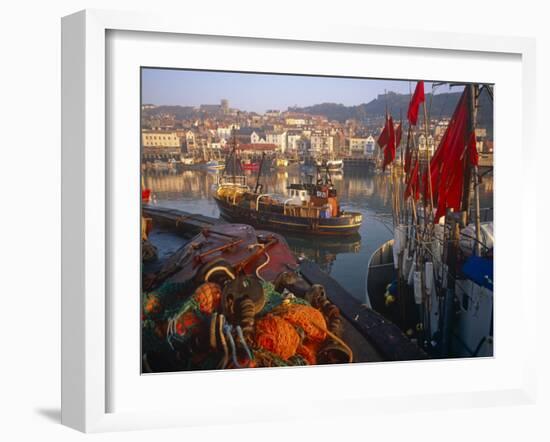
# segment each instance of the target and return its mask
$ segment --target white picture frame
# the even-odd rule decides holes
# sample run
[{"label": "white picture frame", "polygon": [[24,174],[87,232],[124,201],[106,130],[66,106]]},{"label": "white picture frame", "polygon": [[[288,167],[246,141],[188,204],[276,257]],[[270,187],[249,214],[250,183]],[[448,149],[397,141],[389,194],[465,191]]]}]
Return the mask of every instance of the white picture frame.
[{"label": "white picture frame", "polygon": [[[199,406],[195,414],[183,410],[167,413],[163,410],[123,412],[109,412],[108,393],[113,388],[108,377],[110,352],[107,329],[111,320],[107,296],[108,278],[109,209],[108,162],[106,123],[109,112],[107,105],[108,86],[106,76],[107,52],[106,35],[111,31],[160,33],[164,35],[213,36],[291,42],[349,45],[365,45],[383,48],[424,49],[434,51],[463,51],[480,55],[493,53],[521,56],[521,89],[522,116],[519,127],[510,130],[520,131],[524,181],[520,190],[523,201],[522,220],[534,219],[535,193],[524,189],[534,189],[534,177],[527,173],[534,159],[535,47],[533,39],[414,31],[340,27],[300,27],[246,23],[217,23],[196,19],[183,25],[177,17],[137,13],[86,10],[63,18],[62,25],[62,412],[62,424],[86,432],[208,424],[209,420]],[[365,414],[373,411],[447,408],[533,402],[535,395],[534,336],[536,324],[530,323],[521,329],[525,349],[521,372],[501,388],[448,393],[407,396],[390,388],[387,394],[374,400],[360,393],[351,397],[345,394],[339,396],[339,413]],[[292,410],[259,402],[242,417],[229,413],[227,423],[296,417]],[[520,307],[536,303],[534,281],[524,276],[521,280]],[[532,251],[532,234],[523,221],[519,234],[522,242],[519,259],[523,263]],[[327,402],[313,397],[303,415],[320,416]],[[224,373],[239,382],[243,382],[243,371],[239,375]],[[339,367],[314,368],[334,373]],[[270,376],[276,376],[275,371],[268,370]],[[444,361],[434,363],[439,364],[451,364]],[[289,370],[283,370],[287,379]]]}]

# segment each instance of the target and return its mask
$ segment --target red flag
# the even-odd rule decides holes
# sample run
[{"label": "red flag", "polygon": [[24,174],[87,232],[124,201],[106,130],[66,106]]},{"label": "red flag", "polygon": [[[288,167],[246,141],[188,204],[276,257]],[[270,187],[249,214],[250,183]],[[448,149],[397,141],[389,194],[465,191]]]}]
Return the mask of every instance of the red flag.
[{"label": "red flag", "polygon": [[413,189],[415,190],[414,199],[418,201],[419,193],[418,182],[419,160],[416,158],[414,166],[408,180],[407,186],[404,195],[405,199],[409,198],[412,194]]},{"label": "red flag", "polygon": [[418,110],[420,103],[425,102],[424,85],[424,81],[418,81],[408,109],[408,118],[411,125],[416,125],[418,117]]},{"label": "red flag", "polygon": [[402,124],[401,121],[395,130],[396,141],[395,144],[398,148],[401,142],[402,134]]},{"label": "red flag", "polygon": [[389,137],[389,130],[388,119],[386,115],[386,120],[385,125],[379,137],[377,142],[380,147],[381,148],[385,148],[383,147],[387,145]]},{"label": "red flag", "polygon": [[396,143],[394,126],[392,117],[390,116],[388,120],[388,141],[386,146],[384,150],[384,155],[383,170],[385,170],[385,167],[391,163],[395,159],[396,151]]},{"label": "red flag", "polygon": [[470,164],[473,166],[478,166],[479,157],[477,149],[475,131],[471,133],[469,142],[468,146],[469,152],[469,156]]},{"label": "red flag", "polygon": [[[464,172],[464,154],[469,145],[471,137],[467,135],[467,126],[468,116],[466,91],[462,96],[442,139],[435,153],[430,162],[430,179],[434,203],[437,207],[435,222],[438,222],[440,217],[445,215],[448,208],[452,208],[456,211],[460,210],[462,195]],[[424,181],[424,197],[429,198],[429,184],[427,174]]]}]

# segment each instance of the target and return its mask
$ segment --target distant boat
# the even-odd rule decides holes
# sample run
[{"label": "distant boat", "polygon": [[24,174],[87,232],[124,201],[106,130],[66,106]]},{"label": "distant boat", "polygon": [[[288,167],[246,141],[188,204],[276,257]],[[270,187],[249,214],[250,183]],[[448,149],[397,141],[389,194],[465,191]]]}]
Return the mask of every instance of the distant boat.
[{"label": "distant boat", "polygon": [[220,170],[225,168],[225,162],[222,160],[211,160],[206,163],[206,168],[216,170]]},{"label": "distant boat", "polygon": [[171,167],[169,163],[164,161],[159,160],[155,160],[152,164],[151,166],[153,170],[164,171],[169,170]]},{"label": "distant boat", "polygon": [[182,165],[187,166],[196,164],[195,163],[195,159],[192,157],[182,157],[181,160]]},{"label": "distant boat", "polygon": [[181,159],[181,165],[182,169],[187,170],[220,170],[225,168],[225,162],[222,160],[215,160],[205,161],[201,159],[197,159],[190,157],[185,157]]},{"label": "distant boat", "polygon": [[326,163],[326,167],[327,167],[329,171],[342,171],[343,169],[343,161],[341,160],[328,160]]},{"label": "distant boat", "polygon": [[343,160],[337,159],[327,160],[323,160],[319,159],[315,161],[315,166],[324,169],[322,170],[327,170],[327,169],[331,172],[338,171],[342,171],[344,166]]}]

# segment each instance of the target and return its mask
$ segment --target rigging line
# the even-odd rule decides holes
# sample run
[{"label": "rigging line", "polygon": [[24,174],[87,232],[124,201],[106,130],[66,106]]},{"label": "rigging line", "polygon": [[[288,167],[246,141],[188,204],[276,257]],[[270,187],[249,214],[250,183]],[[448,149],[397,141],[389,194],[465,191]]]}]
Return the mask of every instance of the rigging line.
[{"label": "rigging line", "polygon": [[487,90],[487,92],[491,100],[491,102],[494,102],[494,93],[492,87],[489,85],[484,84],[481,88],[479,94],[480,96],[483,89]]},{"label": "rigging line", "polygon": [[[418,239],[414,240],[419,244],[428,245],[432,243],[433,241],[437,241],[440,245],[444,246],[449,243],[454,241],[453,240],[449,240],[441,239],[436,236],[433,236],[432,238],[428,240]],[[476,241],[478,240],[474,237],[465,233],[461,232],[460,235],[461,236],[474,241],[477,243],[477,242],[487,250],[491,250],[491,247],[488,246],[481,241]]]},{"label": "rigging line", "polygon": [[[428,253],[428,254],[432,256],[433,260],[437,263],[442,266],[445,264],[437,258],[435,256],[431,250],[427,247],[424,244],[420,243],[420,247],[424,248]],[[463,286],[459,283],[459,279],[455,277],[447,270],[445,273],[452,278],[456,286],[458,286],[468,297],[467,292]],[[459,298],[458,297],[458,296],[455,290],[455,297]]]},{"label": "rigging line", "polygon": [[375,217],[373,217],[374,220],[379,222],[380,223],[391,233],[393,233],[393,229],[387,224],[382,221],[383,220],[378,219]]}]

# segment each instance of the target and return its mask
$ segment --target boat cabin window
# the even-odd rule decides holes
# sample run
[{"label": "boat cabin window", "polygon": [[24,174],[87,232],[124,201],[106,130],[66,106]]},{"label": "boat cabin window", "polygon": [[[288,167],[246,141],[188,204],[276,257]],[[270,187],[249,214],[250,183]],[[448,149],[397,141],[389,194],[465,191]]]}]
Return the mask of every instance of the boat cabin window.
[{"label": "boat cabin window", "polygon": [[297,198],[295,197],[302,198],[306,198],[306,192],[307,191],[303,190],[290,189],[290,197],[293,198]]}]

